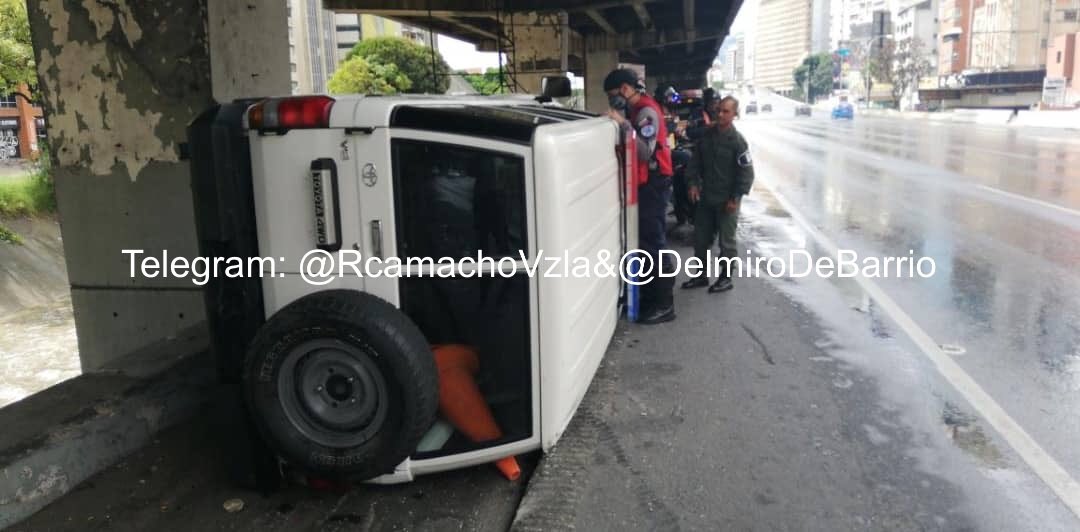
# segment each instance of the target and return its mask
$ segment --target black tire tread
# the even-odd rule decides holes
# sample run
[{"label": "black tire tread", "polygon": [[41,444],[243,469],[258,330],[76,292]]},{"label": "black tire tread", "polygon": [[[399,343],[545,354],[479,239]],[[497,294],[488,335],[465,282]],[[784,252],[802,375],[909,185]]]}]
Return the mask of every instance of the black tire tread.
[{"label": "black tire tread", "polygon": [[[260,347],[272,344],[276,335],[282,332],[317,325],[321,319],[327,323],[351,324],[370,337],[382,337],[394,346],[405,346],[404,353],[384,353],[404,382],[411,383],[406,388],[414,393],[404,394],[403,411],[414,413],[404,417],[393,449],[386,449],[372,460],[377,462],[367,467],[342,471],[305,464],[297,464],[307,469],[326,474],[347,473],[348,477],[368,478],[392,471],[394,467],[408,456],[434,421],[438,406],[438,373],[429,345],[419,329],[405,314],[385,300],[368,293],[352,290],[337,289],[320,291],[300,298],[280,310],[258,331],[244,360],[245,395],[254,412],[256,408],[251,387],[247,385],[252,376],[257,374]],[[262,423],[258,423],[262,431],[270,430]]]}]

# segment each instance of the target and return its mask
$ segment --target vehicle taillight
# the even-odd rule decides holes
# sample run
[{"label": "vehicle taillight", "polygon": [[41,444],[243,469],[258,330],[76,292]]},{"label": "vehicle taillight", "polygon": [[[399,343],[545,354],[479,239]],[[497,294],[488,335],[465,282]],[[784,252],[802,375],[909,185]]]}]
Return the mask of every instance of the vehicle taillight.
[{"label": "vehicle taillight", "polygon": [[270,129],[275,130],[329,128],[330,114],[335,100],[329,96],[319,95],[305,96],[263,100],[249,109],[248,114],[248,128],[253,129]]}]

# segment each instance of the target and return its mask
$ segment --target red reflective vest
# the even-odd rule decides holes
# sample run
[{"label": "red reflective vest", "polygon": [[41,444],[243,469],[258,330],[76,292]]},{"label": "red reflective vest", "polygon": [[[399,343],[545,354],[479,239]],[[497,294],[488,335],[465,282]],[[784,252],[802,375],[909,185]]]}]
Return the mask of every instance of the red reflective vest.
[{"label": "red reflective vest", "polygon": [[[658,103],[651,97],[645,94],[641,94],[636,103],[632,104],[629,111],[629,119],[634,128],[638,128],[637,116],[641,110],[646,107],[652,108],[658,118],[657,131],[655,137],[656,143],[652,157],[658,162],[658,174],[665,176],[673,176],[673,168],[670,151],[666,144],[667,134],[666,125],[664,119],[664,114]],[[648,164],[637,164],[639,185],[648,182],[649,172]]]}]

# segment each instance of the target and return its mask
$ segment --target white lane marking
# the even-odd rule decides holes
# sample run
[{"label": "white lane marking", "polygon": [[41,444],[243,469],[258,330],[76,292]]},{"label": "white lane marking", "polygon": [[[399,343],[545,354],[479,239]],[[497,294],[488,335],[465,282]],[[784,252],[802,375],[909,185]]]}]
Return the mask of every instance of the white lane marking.
[{"label": "white lane marking", "polygon": [[1041,200],[1031,198],[984,185],[976,185],[977,188],[990,192],[1006,196],[1011,198],[1036,204],[1048,208],[1054,209],[1073,216],[1080,216],[1080,211],[1079,211]]},{"label": "white lane marking", "polygon": [[[939,372],[1005,439],[1018,454],[1076,516],[1080,519],[1080,484],[1048,453],[983,389],[958,364],[942,351],[938,344],[874,282],[859,274],[853,278],[882,308],[912,340],[935,366]],[[767,179],[761,179],[762,183],[788,212],[817,242],[835,256],[839,251],[838,247],[827,237],[810,224],[777,190]]]}]

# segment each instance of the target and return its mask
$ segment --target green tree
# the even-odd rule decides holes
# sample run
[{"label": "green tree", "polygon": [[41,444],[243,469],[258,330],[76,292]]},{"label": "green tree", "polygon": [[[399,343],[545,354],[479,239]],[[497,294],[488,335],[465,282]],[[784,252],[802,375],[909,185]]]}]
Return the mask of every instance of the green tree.
[{"label": "green tree", "polygon": [[800,65],[792,72],[796,88],[794,92],[800,97],[804,97],[808,103],[812,103],[819,97],[830,94],[833,86],[832,59],[831,55],[826,52],[807,56]]},{"label": "green tree", "polygon": [[469,74],[462,72],[459,74],[474,87],[479,93],[484,95],[503,94],[508,92],[506,85],[502,81],[498,68],[490,68],[483,74]]},{"label": "green tree", "polygon": [[331,94],[394,94],[408,90],[412,86],[412,82],[392,64],[372,63],[362,57],[352,57],[341,64],[327,84],[328,90]]},{"label": "green tree", "polygon": [[36,86],[36,72],[25,0],[0,0],[0,95],[12,92],[23,82],[32,87]]},{"label": "green tree", "polygon": [[868,65],[869,74],[874,81],[890,84],[891,89],[892,103],[894,107],[898,107],[901,99],[909,90],[917,89],[920,79],[932,72],[932,67],[926,56],[925,49],[920,39],[914,38],[909,38],[896,42],[887,39],[871,56]]},{"label": "green tree", "polygon": [[399,92],[444,94],[450,86],[450,68],[440,53],[428,47],[400,37],[379,37],[359,41],[346,56],[346,60],[362,56],[369,64],[393,65],[411,82],[409,87],[395,86]]}]

